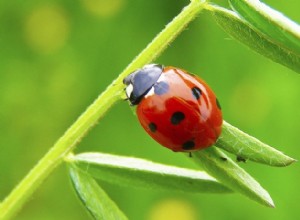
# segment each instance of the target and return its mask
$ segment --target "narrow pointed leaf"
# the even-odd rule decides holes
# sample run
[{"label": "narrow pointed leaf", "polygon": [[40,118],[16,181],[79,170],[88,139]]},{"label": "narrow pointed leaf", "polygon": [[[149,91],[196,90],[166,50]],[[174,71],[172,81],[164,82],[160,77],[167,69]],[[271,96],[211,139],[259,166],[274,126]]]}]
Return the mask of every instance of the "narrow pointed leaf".
[{"label": "narrow pointed leaf", "polygon": [[296,23],[278,11],[275,10],[269,6],[264,3],[257,0],[229,0],[232,7],[238,14],[248,22],[249,22],[254,29],[258,30],[267,36],[273,41],[277,42],[283,46],[299,55],[300,53],[300,26]]},{"label": "narrow pointed leaf", "polygon": [[159,190],[159,189],[166,190],[171,190],[194,193],[227,193],[232,191],[218,182],[212,177],[202,171],[180,168],[160,164],[141,159],[100,153],[82,153],[71,158],[72,162],[79,168],[86,171],[95,178],[115,184],[120,184],[127,187],[138,187]]},{"label": "narrow pointed leaf", "polygon": [[250,27],[248,23],[243,20],[234,12],[218,6],[213,5],[209,5],[208,9],[211,11],[215,19],[222,29],[234,38],[247,46],[251,49],[262,55],[295,71],[300,73],[300,56],[294,53],[277,43],[272,42],[267,36],[257,31]]},{"label": "narrow pointed leaf", "polygon": [[71,164],[69,164],[69,170],[71,179],[74,187],[78,196],[86,208],[95,220],[128,220],[127,218],[120,210],[117,206],[109,197],[105,192],[91,176],[83,171],[78,169]]},{"label": "narrow pointed leaf", "polygon": [[201,164],[207,172],[225,185],[233,190],[242,194],[260,203],[269,207],[274,207],[274,204],[270,196],[266,190],[252,177],[245,171],[218,149],[214,147],[209,147],[209,148],[202,150],[194,152],[192,158],[195,162]]},{"label": "narrow pointed leaf", "polygon": [[235,127],[224,121],[222,129],[222,133],[215,145],[227,151],[236,155],[241,158],[251,160],[260,163],[272,166],[276,166],[280,167],[289,165],[296,160],[271,147],[255,138],[247,134]]}]

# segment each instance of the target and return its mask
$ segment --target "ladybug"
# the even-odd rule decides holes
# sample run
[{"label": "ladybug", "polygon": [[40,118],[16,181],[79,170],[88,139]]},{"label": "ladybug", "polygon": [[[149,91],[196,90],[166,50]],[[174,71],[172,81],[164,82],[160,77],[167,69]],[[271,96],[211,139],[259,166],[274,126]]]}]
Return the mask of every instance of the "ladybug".
[{"label": "ladybug", "polygon": [[157,64],[149,64],[135,71],[126,77],[123,82],[126,86],[126,95],[129,101],[132,106],[137,106],[136,111],[139,121],[142,126],[149,135],[160,144],[176,152],[190,152],[208,147],[215,143],[221,132],[222,122],[223,122],[221,108],[219,102],[211,88],[200,78],[181,69],[170,66],[165,67]]}]

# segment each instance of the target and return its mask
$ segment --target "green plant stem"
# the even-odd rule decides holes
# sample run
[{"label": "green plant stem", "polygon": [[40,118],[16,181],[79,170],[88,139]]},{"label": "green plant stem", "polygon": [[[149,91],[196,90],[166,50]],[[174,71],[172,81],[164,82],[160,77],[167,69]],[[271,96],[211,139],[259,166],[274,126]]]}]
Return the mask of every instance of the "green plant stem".
[{"label": "green plant stem", "polygon": [[206,2],[197,0],[199,1],[193,1],[176,17],[166,26],[164,30],[157,35],[154,39],[127,67],[119,76],[87,109],[65,133],[17,186],[13,190],[0,205],[0,220],[7,220],[13,217],[22,206],[43,181],[63,160],[66,155],[71,152],[86,134],[90,128],[94,126],[97,122],[111,106],[121,99],[123,92],[123,86],[122,81],[124,77],[134,70],[146,64],[151,62],[162,53],[167,46],[174,40],[179,33],[183,31],[187,24],[195,18],[197,14],[202,10]]}]

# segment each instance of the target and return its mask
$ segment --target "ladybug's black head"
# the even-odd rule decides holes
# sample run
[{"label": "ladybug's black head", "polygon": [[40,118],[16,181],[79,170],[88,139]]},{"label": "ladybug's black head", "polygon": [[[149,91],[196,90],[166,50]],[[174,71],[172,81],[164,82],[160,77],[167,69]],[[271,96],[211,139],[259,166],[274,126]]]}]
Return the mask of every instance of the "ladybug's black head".
[{"label": "ladybug's black head", "polygon": [[150,65],[146,65],[142,68],[135,71],[129,75],[125,78],[124,77],[123,83],[127,86],[126,89],[126,94],[132,106],[133,105],[137,105],[157,81],[160,76],[161,75],[163,70],[163,66],[162,65],[154,64],[148,64]]}]

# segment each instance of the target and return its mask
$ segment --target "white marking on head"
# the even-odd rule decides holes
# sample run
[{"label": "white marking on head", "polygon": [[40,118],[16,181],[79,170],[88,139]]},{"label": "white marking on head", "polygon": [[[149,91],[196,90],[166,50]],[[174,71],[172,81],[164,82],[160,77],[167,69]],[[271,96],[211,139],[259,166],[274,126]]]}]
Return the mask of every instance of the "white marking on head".
[{"label": "white marking on head", "polygon": [[126,88],[126,94],[129,99],[131,95],[133,90],[133,85],[130,83]]},{"label": "white marking on head", "polygon": [[152,87],[147,93],[147,95],[146,93],[144,97],[146,98],[151,96],[155,94],[154,91],[154,87]]},{"label": "white marking on head", "polygon": [[156,64],[148,64],[146,65],[141,69],[143,69],[150,68],[158,65]]},{"label": "white marking on head", "polygon": [[[155,95],[154,88],[154,84],[150,90],[149,90],[145,96],[145,98],[149,97],[153,95]],[[158,79],[156,83],[163,81],[165,81],[165,77],[162,73]],[[150,63],[149,65],[151,65]],[[154,63],[153,65],[155,65]]]},{"label": "white marking on head", "polygon": [[163,74],[161,74],[157,81],[158,82],[167,81],[165,75]]}]

